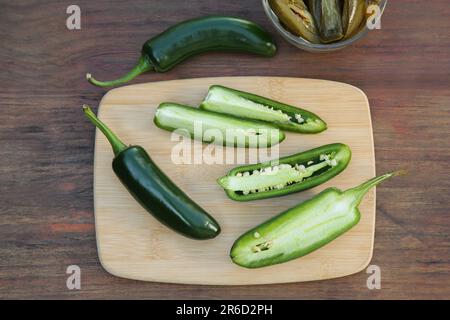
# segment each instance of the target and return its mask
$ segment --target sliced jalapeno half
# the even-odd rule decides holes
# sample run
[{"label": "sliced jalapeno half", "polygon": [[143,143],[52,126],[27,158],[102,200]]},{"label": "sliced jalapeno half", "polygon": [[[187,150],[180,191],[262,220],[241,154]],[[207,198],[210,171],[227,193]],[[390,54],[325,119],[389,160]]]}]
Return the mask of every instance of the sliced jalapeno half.
[{"label": "sliced jalapeno half", "polygon": [[199,140],[227,146],[258,148],[263,147],[270,147],[284,140],[285,134],[275,126],[259,121],[251,121],[204,110],[174,103],[166,103],[161,104],[157,109],[154,118],[154,122],[159,128],[171,131],[176,131],[181,135],[190,137]]},{"label": "sliced jalapeno half", "polygon": [[303,0],[269,0],[270,6],[280,20],[290,32],[307,40],[313,43],[320,43],[317,30],[313,18]]},{"label": "sliced jalapeno half", "polygon": [[311,150],[263,163],[237,167],[233,169],[225,176],[218,179],[218,183],[224,188],[229,198],[238,201],[246,201],[263,199],[281,196],[312,188],[321,184],[329,180],[337,175],[345,169],[351,160],[351,149],[345,144],[336,143],[322,146]]},{"label": "sliced jalapeno half", "polygon": [[365,15],[365,0],[345,0],[343,8],[342,22],[345,32],[345,38],[348,38],[354,35],[360,28]]},{"label": "sliced jalapeno half", "polygon": [[230,251],[230,256],[233,262],[240,266],[248,268],[258,268],[286,262],[306,255],[324,246],[340,236],[358,224],[361,218],[361,213],[358,207],[369,190],[384,181],[395,176],[406,174],[406,171],[396,171],[373,178],[353,188],[343,191],[334,187],[328,188],[311,198],[287,210],[259,225],[245,233],[236,240]]},{"label": "sliced jalapeno half", "polygon": [[218,85],[213,85],[210,88],[206,97],[200,106],[201,109],[243,118],[258,120],[268,122],[284,130],[302,133],[318,133],[326,130],[327,126],[325,122],[318,116],[312,112],[250,93],[233,89]]}]

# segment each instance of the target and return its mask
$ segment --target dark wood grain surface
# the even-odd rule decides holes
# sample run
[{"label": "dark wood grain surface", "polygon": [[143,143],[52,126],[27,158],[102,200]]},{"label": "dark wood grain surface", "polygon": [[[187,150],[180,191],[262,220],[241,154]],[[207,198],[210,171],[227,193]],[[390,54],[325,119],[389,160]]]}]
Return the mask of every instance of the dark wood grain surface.
[{"label": "dark wood grain surface", "polygon": [[[265,16],[260,1],[214,1],[210,0],[172,1],[149,0],[129,1],[76,1],[82,12],[82,30],[70,31],[65,27],[67,1],[12,1],[0,0],[0,298],[249,298],[281,299],[334,298],[369,299],[450,298],[450,7],[448,1],[390,0],[380,31],[374,31],[357,44],[340,52],[319,55],[303,52],[285,42],[274,30]],[[85,72],[90,71],[100,78],[120,76],[134,64],[145,40],[181,20],[208,14],[232,15],[251,19],[267,28],[275,37],[279,46],[279,54],[271,60],[246,55],[210,54],[195,57],[166,74],[143,74],[133,83],[196,77],[249,75],[305,77],[341,81],[360,87],[368,96],[371,104],[378,173],[405,167],[411,174],[388,182],[377,188],[377,217],[374,255],[371,263],[381,267],[382,290],[367,290],[366,283],[368,275],[364,272],[343,278],[326,281],[280,285],[222,287],[148,283],[117,278],[103,270],[97,257],[93,208],[92,180],[94,129],[82,116],[81,103],[96,105],[106,90],[93,87],[84,80]],[[66,288],[66,266],[78,264],[82,272],[82,290],[71,291]]]}]

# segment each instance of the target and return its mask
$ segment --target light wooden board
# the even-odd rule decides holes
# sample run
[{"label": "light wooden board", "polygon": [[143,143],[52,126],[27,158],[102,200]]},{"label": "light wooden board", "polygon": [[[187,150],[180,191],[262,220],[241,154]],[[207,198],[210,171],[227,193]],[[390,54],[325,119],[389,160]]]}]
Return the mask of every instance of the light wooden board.
[{"label": "light wooden board", "polygon": [[[356,185],[375,175],[374,151],[370,111],[366,95],[357,88],[346,84],[321,80],[274,77],[225,77],[221,78],[205,78],[149,83],[127,86],[111,90],[102,99],[99,109],[99,117],[107,123],[124,142],[143,146],[162,170],[194,200],[215,217],[222,227],[222,233],[215,239],[204,241],[191,240],[178,235],[160,224],[134,201],[117,179],[111,168],[113,153],[104,136],[98,130],[96,137],[94,175],[95,219],[98,250],[101,263],[108,272],[119,277],[150,281],[196,284],[242,285],[307,281],[339,277],[362,271],[371,260],[373,247],[375,219],[375,190],[370,191],[360,206],[362,218],[358,225],[341,237],[315,252],[299,259],[280,265],[250,270],[234,265],[229,258],[229,251],[235,239],[248,229],[316,194],[327,187],[334,186],[345,189]],[[230,164],[174,164],[171,157],[173,148],[180,141],[171,141],[171,133],[157,128],[152,122],[155,109],[162,101],[178,102],[195,106],[199,104],[211,84],[219,84],[255,93],[308,109],[318,114],[328,123],[329,130],[317,135],[304,135],[288,133],[286,140],[279,145],[279,156],[288,155],[329,143],[340,142],[348,144],[353,152],[352,161],[345,171],[327,183],[311,190],[278,198],[243,203],[231,201],[214,181],[236,165]],[[237,152],[249,152],[240,148]]]}]

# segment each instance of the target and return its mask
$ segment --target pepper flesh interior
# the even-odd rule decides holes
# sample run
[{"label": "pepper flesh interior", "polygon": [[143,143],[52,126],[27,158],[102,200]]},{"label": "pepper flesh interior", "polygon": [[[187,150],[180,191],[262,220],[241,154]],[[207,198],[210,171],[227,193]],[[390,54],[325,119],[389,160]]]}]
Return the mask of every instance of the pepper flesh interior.
[{"label": "pepper flesh interior", "polygon": [[[214,111],[222,113],[230,113],[230,110],[233,110],[232,115],[236,116],[249,117],[264,121],[273,122],[288,123],[292,122],[301,124],[305,122],[305,120],[300,113],[295,114],[291,116],[279,109],[261,104],[237,95],[233,92],[219,88],[211,88],[203,103],[205,105],[210,106],[214,106]],[[239,109],[234,107],[239,106]]]},{"label": "pepper flesh interior", "polygon": [[272,190],[285,188],[296,183],[299,183],[308,178],[320,172],[325,168],[330,167],[335,167],[338,163],[337,159],[333,159],[334,153],[329,154],[324,154],[320,156],[319,161],[309,165],[311,161],[306,162],[307,166],[300,164],[294,164],[293,166],[289,164],[284,164],[263,168],[259,170],[240,172],[233,176],[225,176],[220,181],[221,185],[226,189],[244,194],[266,192]]}]

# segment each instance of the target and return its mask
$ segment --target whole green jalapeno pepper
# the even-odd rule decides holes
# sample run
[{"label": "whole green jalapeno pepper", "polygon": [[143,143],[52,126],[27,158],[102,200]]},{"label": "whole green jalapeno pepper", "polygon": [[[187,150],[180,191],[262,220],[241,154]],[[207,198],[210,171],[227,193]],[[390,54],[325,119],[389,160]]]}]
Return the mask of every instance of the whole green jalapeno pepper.
[{"label": "whole green jalapeno pepper", "polygon": [[281,263],[304,256],[320,248],[346,232],[358,223],[361,215],[358,207],[364,196],[370,189],[388,178],[405,173],[400,171],[383,175],[372,179],[356,187],[343,192],[336,188],[328,188],[310,199],[288,210],[250,230],[237,239],[230,252],[231,259],[234,263],[247,268],[258,268]]},{"label": "whole green jalapeno pepper", "polygon": [[257,120],[268,122],[276,126],[281,129],[301,133],[318,133],[327,129],[327,124],[318,116],[312,112],[260,96],[246,92],[233,89],[218,85],[212,85],[209,90],[206,97],[199,107],[202,109],[248,119]]},{"label": "whole green jalapeno pepper", "polygon": [[164,102],[158,107],[155,114],[154,121],[155,125],[162,129],[170,131],[176,131],[181,135],[190,137],[205,142],[228,146],[256,148],[265,147],[270,147],[279,143],[285,139],[285,134],[276,127],[266,123],[239,118],[174,103]]},{"label": "whole green jalapeno pepper", "polygon": [[246,201],[263,199],[281,196],[309,189],[319,185],[331,179],[343,171],[348,165],[351,159],[351,149],[345,144],[336,143],[327,145],[300,153],[263,163],[237,167],[233,169],[225,176],[218,179],[218,183],[224,188],[226,193],[231,200],[242,201]]},{"label": "whole green jalapeno pepper", "polygon": [[121,78],[111,81],[99,81],[95,79],[88,73],[86,76],[89,82],[95,85],[103,87],[122,84],[131,80],[139,74],[152,70],[158,72],[166,72],[191,56],[210,51],[231,51],[257,54],[262,56],[271,57],[275,55],[276,51],[276,47],[270,35],[262,28],[258,25],[250,21],[233,17],[219,16],[208,16],[185,21],[171,27],[165,31],[149,40],[143,45],[142,54],[137,65],[127,74]]},{"label": "whole green jalapeno pepper", "polygon": [[88,119],[106,136],[112,147],[115,156],[112,165],[113,170],[122,183],[138,203],[162,223],[173,230],[187,237],[200,240],[215,238],[220,232],[220,226],[210,215],[192,200],[165,175],[152,160],[144,149],[139,146],[127,146],[102,122],[98,119],[89,107],[85,105],[83,110]]}]

